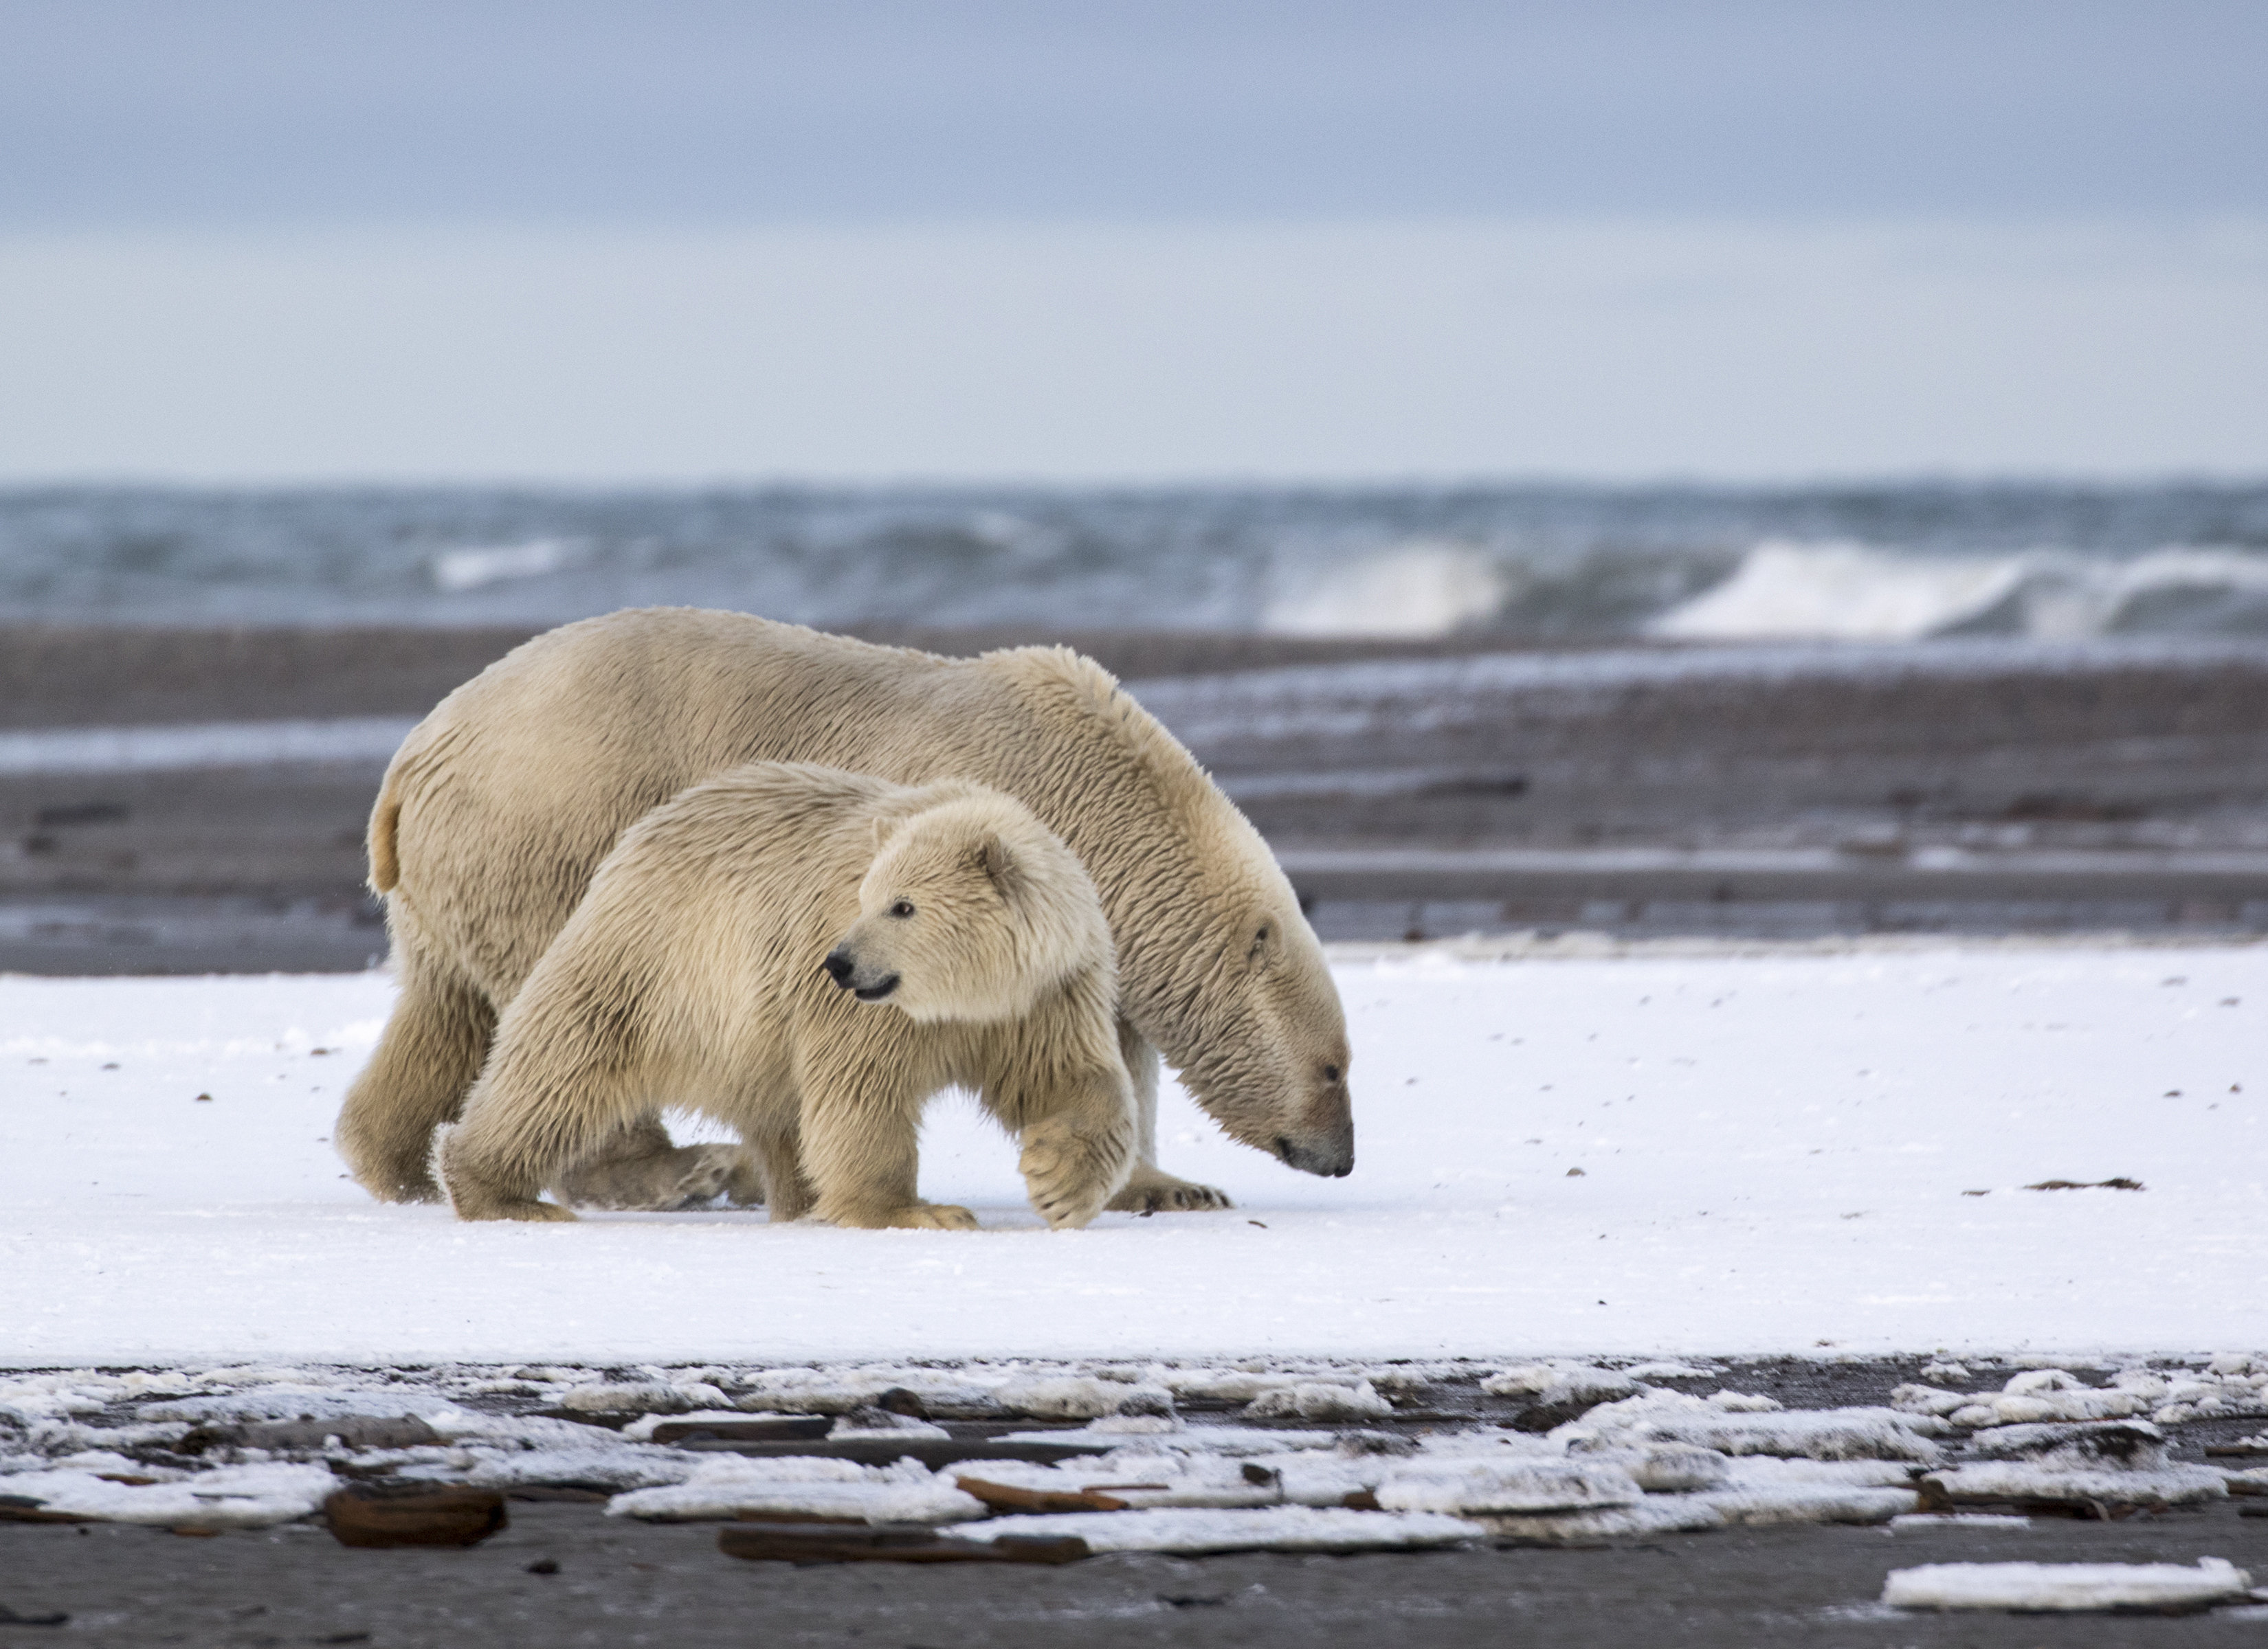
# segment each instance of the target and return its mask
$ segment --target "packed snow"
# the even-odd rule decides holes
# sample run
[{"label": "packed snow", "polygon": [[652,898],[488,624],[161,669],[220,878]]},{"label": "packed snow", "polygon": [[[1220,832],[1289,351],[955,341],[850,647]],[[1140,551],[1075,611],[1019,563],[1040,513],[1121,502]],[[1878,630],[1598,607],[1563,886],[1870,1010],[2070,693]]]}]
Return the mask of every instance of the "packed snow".
[{"label": "packed snow", "polygon": [[[924,1139],[923,1191],[976,1208],[987,1229],[972,1233],[770,1227],[761,1211],[590,1215],[573,1226],[464,1225],[441,1207],[379,1205],[347,1180],[328,1139],[342,1093],[374,1043],[393,996],[384,975],[118,980],[0,978],[1,1362],[27,1367],[308,1360],[374,1365],[535,1358],[593,1364],[1011,1357],[1475,1357],[1515,1369],[1550,1356],[1938,1351],[1948,1362],[1990,1352],[2268,1345],[2268,1294],[2257,1287],[2257,1234],[2268,1209],[2268,1130],[2260,1125],[2268,947],[1999,948],[1479,962],[1432,950],[1336,965],[1353,1037],[1359,1166],[1347,1180],[1311,1179],[1229,1141],[1170,1084],[1160,1108],[1163,1165],[1233,1194],[1233,1211],[1101,1218],[1086,1232],[1049,1233],[1024,1202],[1012,1148],[960,1099],[939,1101]],[[1950,1391],[1865,1423],[1893,1439],[1916,1419],[2057,1421],[2191,1412],[2268,1413],[2268,1380],[2148,1381],[2117,1390]],[[1657,1439],[1719,1445],[1797,1417],[1722,1412],[1651,1418]],[[1274,1385],[1282,1413],[1336,1424],[1372,1405],[1353,1381]],[[2033,1190],[2051,1180],[2145,1188]]]}]

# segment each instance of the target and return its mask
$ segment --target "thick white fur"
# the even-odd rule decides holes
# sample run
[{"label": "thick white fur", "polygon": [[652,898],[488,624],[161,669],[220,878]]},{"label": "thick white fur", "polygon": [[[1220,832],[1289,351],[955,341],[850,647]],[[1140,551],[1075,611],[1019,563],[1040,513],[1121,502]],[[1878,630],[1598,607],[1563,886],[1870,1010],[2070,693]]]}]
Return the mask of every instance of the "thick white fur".
[{"label": "thick white fur", "polygon": [[[814,765],[756,763],[729,770],[667,801],[634,825],[600,866],[588,892],[501,1017],[490,1055],[457,1126],[443,1130],[435,1161],[463,1218],[573,1218],[538,1193],[623,1124],[666,1101],[700,1109],[737,1128],[760,1160],[773,1218],[817,1218],[850,1226],[974,1226],[967,1209],[923,1203],[917,1194],[917,1138],[923,1104],[946,1086],[965,1086],[1022,1142],[1021,1165],[1034,1206],[1056,1227],[1084,1226],[1121,1186],[1132,1165],[1133,1095],[1116,1040],[1113,946],[1093,884],[1071,851],[1012,799],[959,781],[916,789]],[[831,955],[846,980],[887,990],[863,1005],[821,966]]]},{"label": "thick white fur", "polygon": [[[733,613],[648,608],[584,622],[536,637],[453,693],[410,735],[391,764],[370,823],[372,884],[385,894],[401,991],[378,1050],[350,1093],[335,1137],[360,1183],[388,1201],[434,1197],[428,1162],[434,1130],[460,1113],[501,1014],[574,911],[600,861],[632,821],[688,785],[750,760],[815,762],[913,785],[961,777],[1015,797],[1070,846],[1093,877],[1118,950],[1121,1046],[1137,1089],[1138,1163],[1114,1205],[1144,1210],[1224,1206],[1225,1196],[1160,1170],[1152,1146],[1159,1050],[1231,1136],[1312,1173],[1344,1174],[1353,1162],[1344,1018],[1320,947],[1265,843],[1179,744],[1093,663],[1063,649],[1026,648],[961,660],[869,644]],[[756,1188],[720,1147],[673,1147],[655,1114],[625,1114],[624,1125],[569,1177],[576,1199],[645,1207]]]}]

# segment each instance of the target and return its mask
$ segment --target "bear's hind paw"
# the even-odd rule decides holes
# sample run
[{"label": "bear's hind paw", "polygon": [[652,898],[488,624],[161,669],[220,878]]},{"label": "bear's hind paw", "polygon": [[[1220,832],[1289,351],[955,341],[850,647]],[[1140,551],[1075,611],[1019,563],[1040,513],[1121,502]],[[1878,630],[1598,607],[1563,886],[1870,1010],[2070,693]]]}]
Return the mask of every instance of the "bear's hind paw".
[{"label": "bear's hind paw", "polygon": [[1183,1180],[1151,1167],[1138,1167],[1123,1189],[1105,1204],[1107,1210],[1145,1214],[1170,1211],[1194,1211],[1227,1210],[1235,1206],[1229,1196],[1219,1189]]}]

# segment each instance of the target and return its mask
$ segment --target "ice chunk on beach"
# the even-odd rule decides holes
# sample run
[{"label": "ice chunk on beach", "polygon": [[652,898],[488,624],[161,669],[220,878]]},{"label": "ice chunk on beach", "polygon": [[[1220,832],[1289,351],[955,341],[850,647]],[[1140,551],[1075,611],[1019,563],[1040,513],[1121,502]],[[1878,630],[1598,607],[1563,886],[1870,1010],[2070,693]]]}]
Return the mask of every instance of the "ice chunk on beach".
[{"label": "ice chunk on beach", "polygon": [[1521,1513],[1589,1509],[1634,1505],[1645,1493],[1630,1472],[1615,1461],[1470,1461],[1398,1465],[1384,1476],[1374,1492],[1381,1508],[1391,1511],[1418,1511],[1452,1513]]},{"label": "ice chunk on beach", "polygon": [[1312,1420],[1361,1420],[1391,1414],[1392,1406],[1366,1379],[1350,1386],[1334,1382],[1308,1381],[1262,1393],[1247,1406],[1243,1414],[1251,1418],[1300,1418]]},{"label": "ice chunk on beach", "polygon": [[174,1482],[145,1485],[115,1483],[82,1469],[55,1469],[10,1476],[6,1492],[40,1502],[40,1510],[110,1522],[215,1529],[265,1528],[314,1513],[341,1482],[324,1466],[273,1462],[217,1468]]},{"label": "ice chunk on beach", "polygon": [[1171,1415],[1174,1407],[1172,1392],[1163,1386],[1130,1383],[1068,1374],[1014,1379],[1000,1385],[992,1395],[997,1406],[1009,1413],[1033,1418],[1089,1420],[1123,1414]]},{"label": "ice chunk on beach", "polygon": [[946,1524],[985,1517],[987,1507],[945,1478],[909,1460],[880,1468],[808,1457],[747,1457],[730,1455],[708,1459],[680,1483],[616,1495],[606,1506],[607,1514],[661,1522],[734,1517],[744,1512],[824,1520]]},{"label": "ice chunk on beach", "polygon": [[1486,1530],[1476,1521],[1434,1513],[1374,1512],[1299,1506],[1246,1510],[1161,1509],[1108,1513],[1017,1515],[998,1518],[968,1535],[990,1539],[1079,1537],[1094,1551],[1148,1551],[1189,1555],[1242,1550],[1328,1551],[1431,1548],[1461,1545],[1483,1537]]},{"label": "ice chunk on beach", "polygon": [[2029,1460],[2043,1464],[2098,1469],[2158,1470],[2168,1463],[2164,1434],[2154,1424],[2139,1419],[2105,1422],[2017,1424],[1980,1432],[1970,1443],[1970,1454],[1978,1460]]},{"label": "ice chunk on beach", "polygon": [[1954,1426],[1969,1429],[2021,1424],[2097,1421],[2149,1414],[2156,1399],[2149,1390],[2116,1385],[2107,1388],[2089,1388],[2065,1369],[2041,1369],[2017,1373],[1997,1393],[1954,1394],[1911,1385],[1899,1386],[1891,1395],[1891,1407],[1908,1412],[1941,1417]]},{"label": "ice chunk on beach", "polygon": [[1604,1540],[1663,1533],[1703,1531],[1724,1527],[1724,1516],[1706,1498],[1696,1495],[1653,1496],[1625,1506],[1547,1513],[1491,1514],[1476,1519],[1491,1533],[1506,1542],[1544,1545],[1585,1544]]},{"label": "ice chunk on beach", "polygon": [[1881,1601],[1892,1607],[1918,1609],[1986,1609],[2065,1612],[2126,1609],[2157,1610],[2205,1608],[2245,1597],[2251,1578],[2222,1558],[2207,1557],[2192,1568],[2169,1564],[2064,1564],[2007,1563],[1936,1564],[1889,1572]]},{"label": "ice chunk on beach", "polygon": [[2028,1461],[1983,1461],[1933,1472],[1922,1480],[1931,1491],[1947,1504],[2010,1502],[2129,1507],[2182,1505],[2224,1498],[2228,1494],[2222,1472],[2207,1467],[2175,1465],[2151,1469],[2098,1467],[2091,1468]]},{"label": "ice chunk on beach", "polygon": [[1759,1525],[1822,1522],[1867,1525],[1888,1522],[1895,1517],[1913,1513],[1920,1504],[1918,1493],[1910,1488],[1792,1482],[1764,1486],[1734,1486],[1705,1491],[1694,1498],[1714,1508],[1727,1525]]},{"label": "ice chunk on beach", "polygon": [[1550,1434],[1574,1452],[1631,1448],[1658,1441],[1682,1442],[1731,1454],[1801,1455],[1822,1460],[1878,1459],[1936,1463],[1942,1452],[1922,1431],[1915,1415],[1889,1409],[1858,1407],[1816,1410],[1740,1412],[1712,1402],[1672,1392],[1656,1391],[1594,1409]]},{"label": "ice chunk on beach", "polygon": [[559,1397],[558,1406],[573,1413],[607,1414],[620,1413],[674,1416],[698,1410],[722,1409],[731,1401],[724,1390],[705,1383],[684,1385],[650,1382],[631,1384],[593,1383],[572,1387]]}]

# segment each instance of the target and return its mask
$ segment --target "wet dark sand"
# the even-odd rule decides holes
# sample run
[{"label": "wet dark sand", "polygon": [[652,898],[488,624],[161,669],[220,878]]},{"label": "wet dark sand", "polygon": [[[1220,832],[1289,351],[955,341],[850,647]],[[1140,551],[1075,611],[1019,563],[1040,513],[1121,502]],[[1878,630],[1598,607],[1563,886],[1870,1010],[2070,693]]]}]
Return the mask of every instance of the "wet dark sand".
[{"label": "wet dark sand", "polygon": [[[1285,858],[1326,939],[1378,939],[1526,930],[1800,936],[1856,932],[2132,931],[2233,935],[2268,932],[2268,652],[2047,667],[2018,658],[1956,672],[1724,673],[1600,681],[1490,681],[1484,639],[1425,643],[1120,632],[875,630],[872,637],[956,653],[1049,639],[1078,644],[1128,680],[1185,737]],[[359,968],[380,936],[363,882],[362,831],[383,763],[368,761],[165,772],[0,775],[0,968],[85,974]],[[519,629],[204,630],[0,629],[0,731],[350,716],[414,717],[526,635]],[[1318,671],[1260,704],[1243,688],[1253,671],[1399,659],[1421,666],[1400,684],[1358,669],[1351,696]],[[1963,880],[1925,872],[1948,852],[1974,862]],[[1681,856],[1673,862],[1616,860],[1628,850]]]},{"label": "wet dark sand", "polygon": [[[1847,1649],[2020,1649],[2257,1645],[2263,1620],[1892,1613],[1876,1603],[1889,1569],[1945,1562],[2172,1562],[2220,1556],[2268,1582],[2268,1519],[2245,1518],[2236,1500],[2105,1522],[2036,1515],[2027,1529],[1799,1525],[1652,1536],[1578,1550],[1517,1549],[1366,1555],[1103,1556],[1064,1567],[821,1565],[742,1562],[718,1551],[716,1522],[653,1525],[604,1517],[600,1505],[512,1501],[510,1528],[470,1550],[348,1550],[314,1523],[196,1539],[136,1528],[0,1525],[0,1607],[71,1615],[58,1640],[107,1645],[368,1643],[374,1645],[868,1645],[900,1649],[1158,1645],[1298,1649],[1312,1645],[1692,1645],[1704,1649],[1785,1645]],[[1881,1402],[1926,1358],[1730,1360],[1726,1381],[1801,1408]],[[1482,1398],[1462,1385],[1429,1389],[1428,1408],[1501,1423],[1520,1402]],[[2181,1461],[2258,1426],[2257,1419],[2191,1423],[2171,1432]]]},{"label": "wet dark sand", "polygon": [[2239,1518],[2236,1505],[2105,1523],[2036,1519],[2027,1531],[1798,1527],[1734,1529],[1601,1548],[1341,1556],[1101,1557],[1063,1567],[858,1565],[806,1566],[740,1561],[718,1552],[716,1524],[645,1525],[601,1516],[599,1506],[513,1503],[511,1528],[473,1550],[349,1550],[313,1524],[200,1539],[137,1528],[0,1526],[0,1603],[22,1613],[66,1611],[63,1627],[0,1626],[9,1643],[230,1645],[340,1643],[408,1646],[850,1645],[891,1649],[1065,1649],[1071,1645],[1223,1645],[1229,1649],[1307,1649],[1311,1645],[1565,1645],[1569,1647],[1804,1645],[1804,1649],[2208,1649],[2259,1643],[2264,1623],[2221,1614],[2177,1618],[1893,1613],[1876,1604],[1889,1570],[1938,1562],[2194,1562],[2218,1555],[2261,1577],[2268,1568],[2268,1520]]}]

